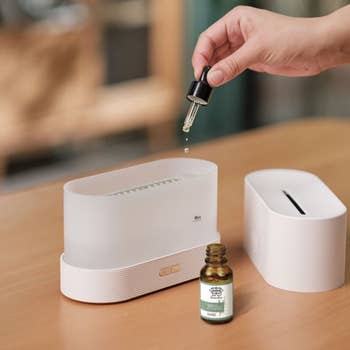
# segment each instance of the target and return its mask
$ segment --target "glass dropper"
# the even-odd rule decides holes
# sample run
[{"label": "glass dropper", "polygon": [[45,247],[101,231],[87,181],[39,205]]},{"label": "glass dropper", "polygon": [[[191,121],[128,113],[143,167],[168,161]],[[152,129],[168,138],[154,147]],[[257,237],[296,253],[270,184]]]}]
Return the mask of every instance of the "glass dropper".
[{"label": "glass dropper", "polygon": [[191,103],[188,110],[184,123],[183,127],[183,131],[187,133],[189,132],[200,106],[206,106],[209,102],[210,97],[212,92],[212,89],[207,81],[207,74],[211,67],[206,65],[203,70],[199,80],[192,81],[187,94],[187,98]]}]

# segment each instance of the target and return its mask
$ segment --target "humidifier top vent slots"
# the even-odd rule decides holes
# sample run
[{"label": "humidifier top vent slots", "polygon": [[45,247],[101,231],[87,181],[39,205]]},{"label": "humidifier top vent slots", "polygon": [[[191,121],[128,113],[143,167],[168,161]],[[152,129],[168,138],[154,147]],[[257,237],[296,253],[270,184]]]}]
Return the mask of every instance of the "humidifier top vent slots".
[{"label": "humidifier top vent slots", "polygon": [[109,194],[110,196],[125,195],[126,195],[142,191],[147,190],[153,189],[158,187],[161,186],[178,183],[182,179],[180,178],[172,177],[174,178],[168,178],[138,186],[131,187],[115,192]]}]

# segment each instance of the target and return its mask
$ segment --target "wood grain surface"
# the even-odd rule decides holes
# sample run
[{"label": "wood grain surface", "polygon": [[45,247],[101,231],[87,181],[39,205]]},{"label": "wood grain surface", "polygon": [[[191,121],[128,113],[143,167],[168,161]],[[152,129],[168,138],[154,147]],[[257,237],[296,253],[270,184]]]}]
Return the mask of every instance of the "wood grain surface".
[{"label": "wood grain surface", "polygon": [[[233,322],[223,325],[210,325],[199,319],[199,286],[196,280],[141,297],[124,303],[103,305],[85,304],[69,300],[59,293],[59,256],[63,250],[62,182],[41,186],[22,193],[0,196],[0,349],[184,349],[350,349],[350,292],[348,267],[346,286],[329,292],[304,294],[283,291],[267,285],[260,276],[242,249],[242,228],[243,179],[245,174],[256,169],[276,167],[303,169],[319,175],[348,207],[350,207],[350,121],[326,118],[300,121],[256,130],[192,147],[188,156],[208,159],[219,165],[219,217],[218,228],[228,249],[229,262],[234,271],[235,315]],[[183,149],[174,151],[140,160],[136,163],[171,156],[184,156]]]}]

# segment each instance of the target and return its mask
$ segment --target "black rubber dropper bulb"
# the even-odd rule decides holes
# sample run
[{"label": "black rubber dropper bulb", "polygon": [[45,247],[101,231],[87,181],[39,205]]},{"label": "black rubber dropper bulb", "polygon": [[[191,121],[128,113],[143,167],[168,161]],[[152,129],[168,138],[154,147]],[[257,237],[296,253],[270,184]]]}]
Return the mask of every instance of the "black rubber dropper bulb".
[{"label": "black rubber dropper bulb", "polygon": [[197,80],[193,81],[190,86],[187,94],[187,98],[191,103],[184,122],[183,129],[184,132],[189,132],[190,129],[193,123],[199,108],[199,106],[206,106],[209,102],[212,92],[212,88],[209,84],[207,80],[207,75],[211,67],[209,66],[205,66],[198,81]]}]

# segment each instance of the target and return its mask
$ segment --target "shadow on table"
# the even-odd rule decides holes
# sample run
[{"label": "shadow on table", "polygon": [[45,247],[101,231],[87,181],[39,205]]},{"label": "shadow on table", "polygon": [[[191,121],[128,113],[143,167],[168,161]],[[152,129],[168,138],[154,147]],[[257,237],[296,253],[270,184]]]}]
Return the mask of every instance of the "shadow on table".
[{"label": "shadow on table", "polygon": [[345,269],[345,283],[343,284],[347,284],[350,283],[350,266],[349,268],[350,260],[350,232],[348,231],[347,233],[346,248]]},{"label": "shadow on table", "polygon": [[245,314],[248,312],[256,306],[256,304],[254,296],[255,293],[246,289],[249,287],[241,286],[234,290],[234,305],[235,311],[234,309],[235,317],[237,317]]},{"label": "shadow on table", "polygon": [[[252,289],[252,285],[249,283],[238,284],[238,286],[234,288],[234,311],[235,317],[240,316],[248,312],[257,305],[255,294],[256,294]],[[235,279],[235,267],[242,266],[246,264],[245,260],[249,260],[249,259],[243,247],[243,243],[241,241],[237,242],[230,241],[228,245],[230,254],[233,258],[228,260],[234,272],[234,281]]]}]

